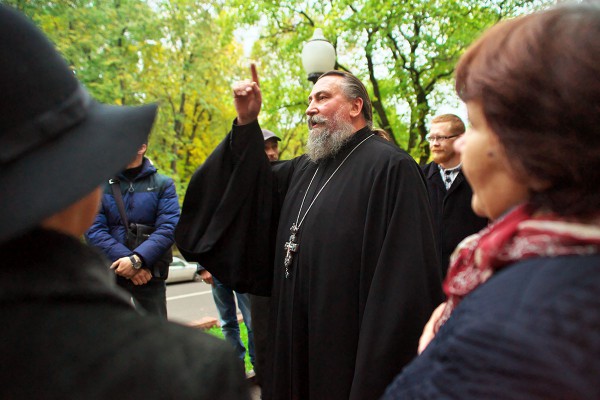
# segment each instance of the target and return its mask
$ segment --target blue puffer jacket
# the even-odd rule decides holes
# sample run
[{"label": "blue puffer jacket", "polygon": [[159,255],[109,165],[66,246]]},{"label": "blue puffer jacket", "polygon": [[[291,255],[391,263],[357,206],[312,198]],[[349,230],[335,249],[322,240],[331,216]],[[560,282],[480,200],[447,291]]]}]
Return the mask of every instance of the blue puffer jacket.
[{"label": "blue puffer jacket", "polygon": [[[132,182],[120,173],[117,177],[119,181],[126,213],[130,223],[138,223],[156,227],[156,231],[133,251],[143,259],[144,267],[149,269],[155,277],[160,276],[165,278],[167,271],[156,271],[153,267],[163,254],[170,249],[174,241],[174,230],[179,218],[180,210],[174,184],[172,179],[157,173],[157,169],[152,165],[148,159],[144,157],[142,169]],[[126,238],[126,229],[121,219],[117,205],[112,192],[111,185],[107,183],[105,187],[100,209],[95,221],[86,234],[88,242],[102,251],[111,262],[123,257],[131,255],[132,251],[125,246]]]}]

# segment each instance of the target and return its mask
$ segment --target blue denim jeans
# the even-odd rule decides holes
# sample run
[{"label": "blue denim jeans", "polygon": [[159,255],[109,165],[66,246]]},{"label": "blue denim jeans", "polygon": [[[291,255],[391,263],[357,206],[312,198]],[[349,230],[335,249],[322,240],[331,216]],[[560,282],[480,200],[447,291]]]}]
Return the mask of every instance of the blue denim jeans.
[{"label": "blue denim jeans", "polygon": [[237,298],[237,305],[241,311],[248,335],[248,349],[250,361],[254,365],[255,361],[254,342],[250,309],[250,304],[249,295],[238,293],[225,286],[213,276],[214,285],[212,287],[213,298],[219,314],[221,329],[225,338],[234,348],[239,358],[243,361],[246,353],[246,349],[240,337],[240,330],[237,317],[235,298]]}]

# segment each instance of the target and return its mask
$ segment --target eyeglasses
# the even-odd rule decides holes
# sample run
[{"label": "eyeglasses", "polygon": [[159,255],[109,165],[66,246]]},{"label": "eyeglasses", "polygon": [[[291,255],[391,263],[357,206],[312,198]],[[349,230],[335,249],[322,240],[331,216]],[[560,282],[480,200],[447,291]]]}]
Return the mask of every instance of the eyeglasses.
[{"label": "eyeglasses", "polygon": [[444,136],[431,136],[427,135],[425,138],[428,143],[432,143],[436,141],[441,142],[448,140],[455,137],[460,136],[460,134],[454,134],[456,135]]}]

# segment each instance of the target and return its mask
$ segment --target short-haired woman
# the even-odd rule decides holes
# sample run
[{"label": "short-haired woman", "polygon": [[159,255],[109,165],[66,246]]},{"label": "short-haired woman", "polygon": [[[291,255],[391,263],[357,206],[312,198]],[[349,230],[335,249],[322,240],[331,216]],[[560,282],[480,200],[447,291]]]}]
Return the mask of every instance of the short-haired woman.
[{"label": "short-haired woman", "polygon": [[463,241],[453,254],[444,287],[448,300],[435,312],[427,326],[421,343],[423,351],[388,387],[384,399],[600,399],[600,4],[596,1],[587,4],[565,5],[497,24],[470,47],[460,60],[456,72],[456,90],[467,105],[471,125],[464,136],[456,141],[455,148],[461,152],[463,170],[473,189],[472,207],[476,213],[494,221],[490,226]]}]

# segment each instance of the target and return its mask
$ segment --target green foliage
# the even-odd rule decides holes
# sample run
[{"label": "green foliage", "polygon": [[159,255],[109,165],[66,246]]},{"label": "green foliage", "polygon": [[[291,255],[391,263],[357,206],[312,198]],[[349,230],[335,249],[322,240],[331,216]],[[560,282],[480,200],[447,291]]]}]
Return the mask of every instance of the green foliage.
[{"label": "green foliage", "polygon": [[[219,338],[225,340],[221,328],[218,326],[214,326],[211,328],[206,330],[205,332],[211,335]],[[245,346],[248,350],[247,329],[244,323],[240,323],[240,335],[241,339]],[[246,350],[245,363],[245,369],[247,372],[253,369],[253,367],[250,361],[249,354]]]},{"label": "green foliage", "polygon": [[193,171],[202,163],[229,130],[235,114],[230,88],[234,81],[251,77],[240,40],[259,32],[251,56],[257,62],[264,102],[260,117],[261,125],[274,131],[283,139],[280,145],[281,159],[288,159],[303,153],[307,132],[304,112],[312,85],[302,68],[300,56],[303,45],[318,26],[338,50],[337,68],[351,71],[366,83],[373,100],[375,124],[391,133],[395,141],[421,162],[428,158],[429,150],[424,141],[427,121],[445,100],[455,63],[462,52],[484,29],[500,20],[548,4],[551,0],[416,0],[408,2],[371,0],[317,2],[313,0],[103,0],[5,0],[31,17],[53,41],[81,80],[96,99],[109,104],[130,105],[157,102],[160,108],[150,141],[148,155],[162,172],[174,178],[181,200]]},{"label": "green foliage", "polygon": [[153,62],[151,74],[154,78],[147,90],[161,100],[160,119],[160,131],[155,130],[153,141],[157,146],[156,156],[160,165],[167,165],[170,173],[178,178],[180,197],[192,173],[206,158],[226,133],[234,117],[233,105],[230,94],[231,76],[236,69],[236,60],[241,57],[241,48],[233,41],[233,32],[228,21],[228,16],[218,12],[218,4],[192,0],[158,2],[160,41],[155,58],[161,62]]},{"label": "green foliage", "polygon": [[239,61],[242,57],[242,47],[233,39],[234,25],[229,14],[218,0],[157,0],[150,2],[142,0],[109,0],[105,1],[59,0],[51,2],[31,0],[21,1],[5,1],[20,9],[32,18],[52,40],[79,78],[97,100],[108,104],[133,105],[155,102],[160,104],[159,111],[150,140],[148,155],[161,172],[174,177],[181,200],[191,175],[226,134],[235,115],[230,89],[233,77],[240,74]]},{"label": "green foliage", "polygon": [[262,28],[260,39],[254,49],[254,57],[260,61],[259,66],[263,78],[265,103],[261,120],[283,121],[280,131],[284,132],[285,156],[293,156],[305,140],[305,129],[290,129],[290,123],[301,120],[304,109],[301,105],[310,90],[310,84],[303,79],[305,75],[301,68],[300,51],[304,42],[311,38],[314,28],[319,27],[336,48],[338,68],[351,71],[368,85],[373,100],[375,124],[392,134],[395,141],[420,161],[427,160],[429,150],[424,141],[427,120],[439,105],[431,103],[435,89],[451,79],[455,63],[464,50],[483,30],[501,19],[515,15],[552,2],[541,0],[465,0],[453,2],[438,0],[419,0],[406,2],[370,0],[317,2],[304,0],[288,0],[284,2],[261,0],[250,2],[231,0],[229,4],[239,9],[241,24],[259,24]]}]

